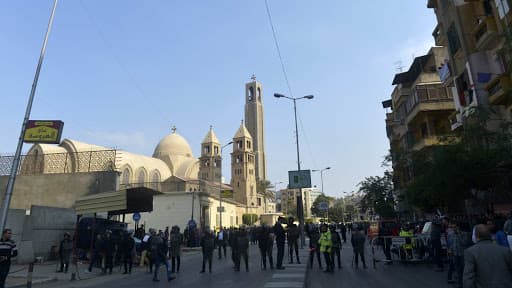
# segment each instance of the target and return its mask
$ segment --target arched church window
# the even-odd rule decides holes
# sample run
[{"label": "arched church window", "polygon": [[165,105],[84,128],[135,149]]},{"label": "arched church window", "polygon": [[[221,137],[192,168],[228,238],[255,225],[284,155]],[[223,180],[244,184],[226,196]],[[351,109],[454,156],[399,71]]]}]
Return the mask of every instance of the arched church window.
[{"label": "arched church window", "polygon": [[219,147],[218,146],[214,146],[214,152],[217,156],[219,153]]},{"label": "arched church window", "polygon": [[145,183],[145,181],[146,175],[144,170],[142,169],[141,169],[138,174],[137,182],[140,183]]},{"label": "arched church window", "polygon": [[130,170],[127,168],[126,167],[122,173],[121,181],[122,183],[120,184],[129,184],[131,175],[130,174]]},{"label": "arched church window", "polygon": [[251,85],[251,87],[249,87],[248,92],[248,100],[251,101],[253,100],[254,96],[254,89]]},{"label": "arched church window", "polygon": [[257,96],[259,101],[261,101],[261,89],[259,86],[257,89]]},{"label": "arched church window", "polygon": [[160,181],[160,177],[159,173],[155,171],[152,176],[151,184],[151,188],[155,190],[158,190],[158,185]]},{"label": "arched church window", "polygon": [[204,153],[207,153],[205,154],[210,153],[210,147],[211,146],[207,145],[205,146],[204,147]]}]

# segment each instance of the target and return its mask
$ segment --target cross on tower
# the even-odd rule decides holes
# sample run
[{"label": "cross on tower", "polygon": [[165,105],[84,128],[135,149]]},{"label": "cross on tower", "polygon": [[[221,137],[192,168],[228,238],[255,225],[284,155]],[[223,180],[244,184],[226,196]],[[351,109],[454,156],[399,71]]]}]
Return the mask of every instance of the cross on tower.
[{"label": "cross on tower", "polygon": [[256,77],[253,73],[251,78],[254,82],[256,79]]},{"label": "cross on tower", "polygon": [[172,133],[175,134],[177,129],[175,125],[173,125],[171,129]]}]

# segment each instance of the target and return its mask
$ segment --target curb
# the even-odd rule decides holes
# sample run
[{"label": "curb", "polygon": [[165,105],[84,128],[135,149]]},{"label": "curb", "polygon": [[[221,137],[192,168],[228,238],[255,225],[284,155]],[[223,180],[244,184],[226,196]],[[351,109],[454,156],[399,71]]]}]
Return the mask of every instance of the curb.
[{"label": "curb", "polygon": [[[46,278],[34,280],[32,281],[32,285],[37,284],[41,284],[53,282],[59,281],[57,277],[52,277],[54,278]],[[6,288],[12,288],[23,287],[27,287],[27,283],[22,283],[24,284],[17,284],[10,286],[6,286]],[[26,279],[26,277],[19,277],[22,278]]]}]

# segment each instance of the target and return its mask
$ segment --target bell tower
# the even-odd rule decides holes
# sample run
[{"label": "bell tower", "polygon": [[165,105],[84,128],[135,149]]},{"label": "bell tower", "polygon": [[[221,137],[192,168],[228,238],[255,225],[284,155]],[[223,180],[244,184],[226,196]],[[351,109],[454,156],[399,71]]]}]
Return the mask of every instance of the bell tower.
[{"label": "bell tower", "polygon": [[255,175],[256,181],[266,180],[266,163],[264,139],[265,132],[264,127],[264,116],[262,98],[263,100],[262,85],[260,82],[256,81],[256,77],[253,75],[250,82],[245,85],[245,92],[246,96],[245,107],[245,122],[248,130],[253,139],[253,149],[255,156]]},{"label": "bell tower", "polygon": [[255,156],[253,152],[253,139],[243,122],[233,138],[233,151],[231,155],[232,162],[231,185],[233,188],[234,200],[238,202],[252,207],[258,205],[258,200],[255,173]]},{"label": "bell tower", "polygon": [[201,144],[201,150],[199,174],[199,179],[214,182],[221,182],[221,152],[220,143],[213,130],[212,126],[210,126],[210,129]]}]

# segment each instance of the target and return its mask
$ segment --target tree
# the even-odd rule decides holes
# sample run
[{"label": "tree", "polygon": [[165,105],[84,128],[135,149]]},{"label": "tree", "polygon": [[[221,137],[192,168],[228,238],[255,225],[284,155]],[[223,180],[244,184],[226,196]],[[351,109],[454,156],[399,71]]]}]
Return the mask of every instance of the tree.
[{"label": "tree", "polygon": [[243,224],[250,226],[251,226],[256,222],[257,222],[259,218],[257,214],[251,213],[249,214],[243,214],[242,216],[242,220]]},{"label": "tree", "polygon": [[469,199],[477,200],[484,207],[490,200],[497,201],[506,198],[510,199],[512,195],[507,194],[508,177],[510,176],[510,164],[512,160],[512,136],[510,132],[510,123],[493,120],[496,116],[492,111],[481,108],[471,109],[468,116],[464,119],[463,128],[451,138],[442,139],[441,145],[436,145],[417,151],[410,151],[399,153],[397,158],[399,164],[409,175],[410,180],[404,188],[404,197],[406,201],[414,206],[426,211],[434,211],[438,209],[453,212],[461,212],[465,209],[462,200]]},{"label": "tree", "polygon": [[265,214],[267,211],[267,198],[275,199],[275,193],[270,189],[274,188],[270,181],[266,180],[259,180],[257,184],[257,190],[262,196],[263,194],[264,202],[264,208]]},{"label": "tree", "polygon": [[361,201],[361,208],[366,210],[370,208],[377,214],[383,217],[391,217],[395,215],[395,209],[394,192],[391,172],[386,171],[382,177],[376,176],[366,177],[365,180],[359,183],[359,191],[364,195]]},{"label": "tree", "polygon": [[326,195],[322,193],[322,194],[317,197],[313,203],[311,209],[311,213],[316,216],[321,217],[327,217],[327,210],[321,210],[319,206],[320,206],[320,203],[327,202],[329,207],[330,205],[330,203],[334,202],[334,198]]}]

